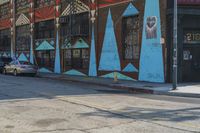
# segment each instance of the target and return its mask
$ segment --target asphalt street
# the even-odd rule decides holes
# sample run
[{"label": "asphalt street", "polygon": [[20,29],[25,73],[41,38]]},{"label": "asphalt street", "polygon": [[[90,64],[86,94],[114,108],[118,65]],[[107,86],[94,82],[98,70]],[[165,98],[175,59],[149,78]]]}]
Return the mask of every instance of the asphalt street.
[{"label": "asphalt street", "polygon": [[54,80],[32,77],[19,77],[0,75],[0,133],[162,133],[200,133],[200,99],[196,98],[190,98],[167,96],[144,94],[130,94],[125,91],[112,89],[105,87],[93,85],[78,83]]}]

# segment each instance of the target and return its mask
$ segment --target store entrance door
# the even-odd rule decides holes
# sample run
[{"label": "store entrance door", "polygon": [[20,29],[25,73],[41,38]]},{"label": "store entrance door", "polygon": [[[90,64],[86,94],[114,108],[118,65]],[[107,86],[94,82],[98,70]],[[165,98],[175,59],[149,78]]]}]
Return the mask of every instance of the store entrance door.
[{"label": "store entrance door", "polygon": [[185,82],[200,82],[200,46],[191,46],[189,47],[184,47],[183,50],[183,72],[182,74],[184,83]]}]

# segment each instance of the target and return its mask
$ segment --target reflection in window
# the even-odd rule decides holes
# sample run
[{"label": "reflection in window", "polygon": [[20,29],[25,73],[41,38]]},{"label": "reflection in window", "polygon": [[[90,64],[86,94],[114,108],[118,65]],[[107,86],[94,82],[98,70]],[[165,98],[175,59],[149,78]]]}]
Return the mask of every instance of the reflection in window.
[{"label": "reflection in window", "polygon": [[19,12],[23,12],[26,11],[24,12],[28,11],[29,5],[29,1],[27,0],[16,0],[16,10],[17,14]]},{"label": "reflection in window", "polygon": [[123,29],[122,33],[123,43],[122,42],[123,46],[123,51],[124,59],[126,60],[139,59],[139,50],[138,33],[138,16],[130,16],[132,17],[127,17],[123,18],[122,23],[123,27],[121,28]]},{"label": "reflection in window", "polygon": [[44,7],[47,6],[54,5],[55,0],[34,0],[36,1],[35,4],[36,8]]},{"label": "reflection in window", "polygon": [[7,30],[0,30],[0,51],[10,51],[11,45],[11,39],[10,30],[6,29]]}]

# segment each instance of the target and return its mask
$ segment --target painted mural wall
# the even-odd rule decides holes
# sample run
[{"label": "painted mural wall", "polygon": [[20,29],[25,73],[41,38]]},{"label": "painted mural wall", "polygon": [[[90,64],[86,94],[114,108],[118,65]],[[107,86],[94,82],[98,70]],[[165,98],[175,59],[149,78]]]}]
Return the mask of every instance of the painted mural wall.
[{"label": "painted mural wall", "polygon": [[144,19],[143,24],[142,43],[141,49],[139,78],[140,81],[160,82],[164,82],[164,70],[163,51],[163,47],[161,43],[161,22],[160,11],[159,0],[153,0],[155,1],[150,0],[146,0],[145,5]]},{"label": "painted mural wall", "polygon": [[[24,2],[27,8],[21,8],[23,5],[17,5],[18,10],[16,14],[11,14],[13,21],[9,23],[4,22],[3,24],[11,27],[11,53],[15,53],[20,60],[28,60],[33,63],[38,64],[40,68],[39,72],[50,72],[61,73],[69,75],[87,76],[109,78],[114,78],[114,75],[123,80],[158,82],[165,82],[164,65],[165,58],[163,50],[165,46],[161,42],[161,38],[165,38],[165,18],[166,0],[83,0],[75,0],[73,5],[71,5],[64,0],[51,0],[47,3],[39,4],[40,1],[34,2],[31,0],[28,3]],[[28,26],[29,27],[25,30],[29,32],[29,37],[26,36],[28,49],[16,52],[16,44],[13,32],[16,27]],[[11,7],[15,8],[14,3],[10,3]],[[50,30],[44,31],[45,27],[49,27]],[[0,23],[0,28],[4,26]],[[73,21],[69,20],[73,18]]]},{"label": "painted mural wall", "polygon": [[[129,1],[111,1],[101,1],[99,5],[98,30],[98,40],[97,47],[98,51],[97,55],[99,64],[98,68],[98,72],[100,77],[109,78],[114,78],[114,71],[118,78],[126,80],[135,80],[153,82],[165,82],[164,75],[164,45],[160,42],[165,36],[164,26],[165,24],[165,1],[161,1],[157,0],[153,1],[151,0]],[[126,29],[132,29],[127,31]]]}]

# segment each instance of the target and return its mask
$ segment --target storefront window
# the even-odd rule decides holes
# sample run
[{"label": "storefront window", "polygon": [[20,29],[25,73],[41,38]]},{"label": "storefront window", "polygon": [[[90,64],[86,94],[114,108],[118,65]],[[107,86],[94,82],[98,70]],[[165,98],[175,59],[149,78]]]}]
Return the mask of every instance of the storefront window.
[{"label": "storefront window", "polygon": [[61,36],[88,36],[89,34],[89,15],[88,17],[89,13],[87,11],[86,13],[76,14],[63,17],[60,19],[61,27],[62,27],[61,30]]},{"label": "storefront window", "polygon": [[10,51],[11,45],[10,47],[11,43],[11,39],[10,30],[6,29],[7,30],[0,30],[0,51]]},{"label": "storefront window", "polygon": [[35,35],[36,39],[41,39],[50,38],[54,38],[54,25],[55,27],[54,22],[53,20],[49,20],[49,21],[40,22],[35,24]]},{"label": "storefront window", "polygon": [[23,25],[25,26],[20,26],[16,28],[16,50],[19,51],[29,51],[30,49],[30,29],[29,25]]},{"label": "storefront window", "polygon": [[10,14],[8,13],[10,13],[9,4],[10,3],[6,3],[2,5],[0,5],[0,19],[4,18],[8,18]]},{"label": "storefront window", "polygon": [[139,59],[139,44],[138,39],[139,41],[138,36],[139,38],[138,29],[138,16],[130,16],[132,17],[127,17],[123,18],[122,27],[123,31],[122,32],[123,44],[122,42],[123,46],[123,55],[125,60],[130,60],[137,59],[135,60]]},{"label": "storefront window", "polygon": [[53,70],[54,66],[55,54],[55,52],[51,50],[46,50],[48,51],[37,51],[36,58],[37,58],[37,62],[40,67],[44,67],[49,69],[52,70]]},{"label": "storefront window", "polygon": [[69,50],[65,50],[64,53],[64,63],[66,67],[71,67],[72,63],[72,51],[68,49]]},{"label": "storefront window", "polygon": [[89,63],[89,50],[87,49],[67,49],[65,50],[64,51],[64,62],[65,68],[83,69],[88,69],[89,65],[88,67]]}]

